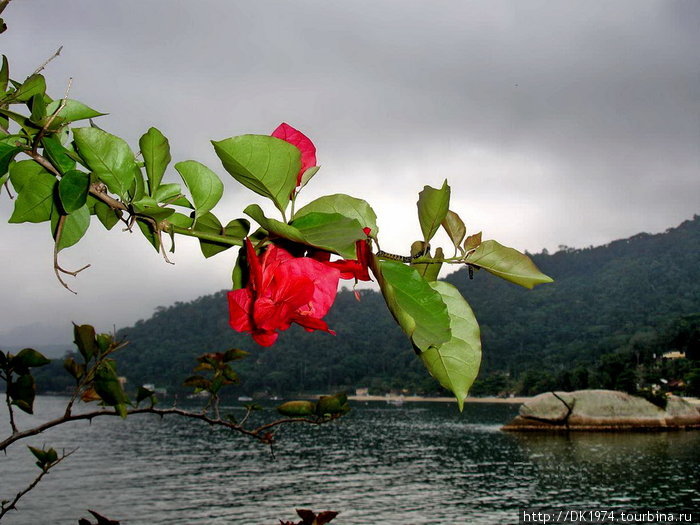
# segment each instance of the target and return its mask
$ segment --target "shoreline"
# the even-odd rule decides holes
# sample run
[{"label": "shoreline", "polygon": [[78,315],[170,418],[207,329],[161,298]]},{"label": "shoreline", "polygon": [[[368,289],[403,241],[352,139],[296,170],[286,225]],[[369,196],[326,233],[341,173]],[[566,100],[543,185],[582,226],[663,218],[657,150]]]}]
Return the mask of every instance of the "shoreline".
[{"label": "shoreline", "polygon": [[[403,402],[427,402],[454,403],[458,401],[453,397],[434,397],[412,396],[398,396],[364,395],[360,396],[354,395],[349,395],[347,400],[354,401],[382,401],[393,404],[399,404]],[[533,398],[529,397],[513,397],[509,398],[489,397],[467,397],[464,403],[497,403],[522,404]]]},{"label": "shoreline", "polygon": [[[456,403],[455,397],[431,397],[415,396],[377,395],[364,395],[360,396],[354,395],[348,395],[348,400],[363,402],[371,402],[383,401],[392,404],[400,404],[403,402],[428,402],[451,403]],[[467,397],[464,403],[487,403],[510,404],[522,404],[534,398],[527,396],[503,398],[492,396],[488,397]],[[700,408],[700,398],[688,397],[683,397],[683,399],[692,405]]]}]

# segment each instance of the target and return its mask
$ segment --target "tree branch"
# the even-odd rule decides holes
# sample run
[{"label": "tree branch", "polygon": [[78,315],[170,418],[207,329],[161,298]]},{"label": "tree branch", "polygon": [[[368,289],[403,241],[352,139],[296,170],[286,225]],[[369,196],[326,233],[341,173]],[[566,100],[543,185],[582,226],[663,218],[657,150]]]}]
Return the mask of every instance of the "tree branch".
[{"label": "tree branch", "polygon": [[[18,430],[14,419],[14,415],[12,405],[10,399],[9,390],[6,394],[6,402],[9,414],[10,423],[13,434],[17,434]],[[9,386],[9,378],[6,379]]]},{"label": "tree branch", "polygon": [[215,234],[206,232],[197,231],[187,228],[179,227],[168,223],[168,232],[171,232],[213,242],[235,246],[243,246],[243,240],[241,239],[231,237],[224,235]]},{"label": "tree branch", "polygon": [[57,465],[66,458],[75,452],[75,449],[67,453],[64,452],[61,457],[54,462],[42,469],[42,472],[36,477],[32,483],[23,490],[16,494],[15,498],[8,504],[3,503],[0,509],[0,520],[8,512],[11,510],[16,509],[16,505],[21,498],[37,486],[44,476],[48,474],[49,470]]},{"label": "tree branch", "polygon": [[[249,429],[231,421],[218,418],[213,418],[201,412],[192,412],[177,408],[160,409],[152,407],[129,409],[126,415],[151,414],[163,417],[173,415],[202,421],[211,425],[224,427],[256,439],[261,442],[267,444],[274,440],[269,431],[279,425],[291,423],[305,423],[319,425],[324,424],[336,419],[341,416],[333,416],[329,418],[289,418],[281,419],[253,428]],[[0,451],[4,451],[15,442],[28,437],[40,434],[49,429],[68,422],[85,420],[92,421],[95,417],[106,416],[120,416],[116,411],[104,410],[98,410],[79,414],[64,414],[63,416],[26,430],[15,432],[5,440],[0,442]]]},{"label": "tree branch", "polygon": [[[57,51],[36,69],[33,74],[37,74],[41,72],[52,60],[59,56],[64,46],[60,46]],[[7,0],[8,4],[10,0]],[[2,9],[0,9],[0,12],[2,12]]]}]

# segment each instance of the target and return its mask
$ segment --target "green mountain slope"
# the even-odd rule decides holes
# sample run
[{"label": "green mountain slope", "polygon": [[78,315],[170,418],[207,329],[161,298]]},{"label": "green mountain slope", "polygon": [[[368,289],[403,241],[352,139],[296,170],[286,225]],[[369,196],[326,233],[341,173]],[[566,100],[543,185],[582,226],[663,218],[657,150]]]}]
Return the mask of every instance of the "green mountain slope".
[{"label": "green mountain slope", "polygon": [[556,282],[528,291],[479,272],[472,281],[468,281],[464,270],[448,276],[447,280],[459,288],[473,307],[481,324],[485,350],[483,370],[509,370],[516,373],[527,368],[557,369],[571,366],[577,362],[590,362],[602,354],[624,347],[636,335],[663,330],[667,324],[682,315],[700,311],[700,216],[677,227],[657,235],[640,234],[628,239],[615,241],[605,246],[580,250],[564,249],[552,255],[540,254],[532,256],[535,263]]}]

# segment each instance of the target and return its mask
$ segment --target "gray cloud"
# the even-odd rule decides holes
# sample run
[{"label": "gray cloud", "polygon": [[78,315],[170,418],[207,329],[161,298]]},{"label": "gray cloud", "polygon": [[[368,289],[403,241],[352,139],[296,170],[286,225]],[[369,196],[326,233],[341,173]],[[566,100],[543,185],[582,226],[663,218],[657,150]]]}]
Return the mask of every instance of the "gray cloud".
[{"label": "gray cloud", "polygon": [[[0,38],[18,76],[29,73],[62,43],[64,54],[46,69],[53,94],[63,93],[68,77],[74,77],[72,96],[112,114],[101,125],[135,144],[140,134],[154,124],[170,138],[176,159],[198,158],[223,173],[208,141],[247,132],[269,133],[282,119],[307,132],[317,143],[322,168],[307,197],[342,191],[369,199],[379,212],[383,246],[399,251],[417,235],[417,221],[411,218],[417,193],[424,184],[439,185],[446,176],[453,187],[453,206],[469,225],[522,250],[598,244],[643,231],[660,231],[696,214],[700,183],[700,3],[685,1],[614,1],[601,3],[534,1],[423,2],[397,1],[207,1],[93,2],[86,0],[29,0],[12,2],[4,14],[11,29]],[[91,322],[124,324],[150,314],[152,307],[226,287],[231,260],[227,254],[203,263],[194,243],[182,242],[176,254],[176,269],[166,265],[140,241],[120,233],[93,234],[85,245],[65,252],[76,266],[86,259],[95,266],[76,280],[80,298],[68,298],[52,278],[47,231],[2,224],[5,290],[26,287],[3,304],[3,318],[8,327],[27,322],[32,315],[63,321],[71,316],[95,317]],[[237,215],[251,196],[227,179],[227,197],[217,209],[226,219]],[[113,304],[108,317],[91,307],[99,301]],[[0,206],[7,217],[11,205],[3,197]]]}]

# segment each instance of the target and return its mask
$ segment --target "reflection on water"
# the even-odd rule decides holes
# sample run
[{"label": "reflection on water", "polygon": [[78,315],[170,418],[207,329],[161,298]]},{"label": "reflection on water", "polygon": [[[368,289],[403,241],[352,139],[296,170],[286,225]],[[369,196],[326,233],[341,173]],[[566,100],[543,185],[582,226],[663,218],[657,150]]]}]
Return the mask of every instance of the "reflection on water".
[{"label": "reflection on water", "polygon": [[[354,403],[354,410],[340,422],[320,427],[293,426],[281,431],[274,459],[267,448],[222,430],[172,419],[132,418],[123,422],[112,418],[60,428],[31,440],[31,444],[81,449],[51,473],[21,506],[22,510],[7,520],[7,524],[75,524],[88,507],[129,524],[275,524],[279,518],[294,519],[294,507],[341,511],[334,524],[472,524],[517,523],[517,508],[527,506],[599,505],[667,509],[698,509],[700,502],[696,487],[700,486],[700,432],[645,434],[576,433],[569,436],[503,433],[498,428],[517,413],[517,406],[469,404],[461,415],[453,404],[406,404],[399,406]],[[26,467],[34,462],[25,447],[17,444],[7,457],[0,457],[0,497],[5,498],[30,478]],[[60,413],[60,399],[44,397],[37,401],[38,413]]]}]

